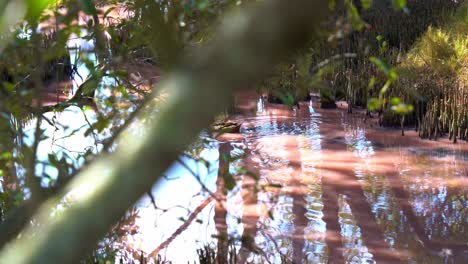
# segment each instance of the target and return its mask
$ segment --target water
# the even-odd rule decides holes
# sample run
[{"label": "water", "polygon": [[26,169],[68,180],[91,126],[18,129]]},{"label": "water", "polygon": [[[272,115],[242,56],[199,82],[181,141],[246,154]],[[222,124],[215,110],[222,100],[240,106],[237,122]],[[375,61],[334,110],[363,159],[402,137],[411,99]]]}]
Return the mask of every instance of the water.
[{"label": "water", "polygon": [[[221,140],[211,140],[203,146],[200,156],[210,164],[209,169],[199,162],[186,160],[187,164],[210,192],[216,193],[222,183],[218,178],[227,169],[234,177],[235,185],[226,195],[226,201],[212,201],[201,210],[186,229],[175,231],[208,196],[193,175],[180,165],[175,164],[167,173],[167,178],[158,183],[152,190],[157,206],[168,210],[155,209],[149,197],[145,197],[137,204],[141,216],[137,221],[139,233],[131,237],[135,246],[149,254],[172,235],[171,242],[157,253],[176,263],[184,263],[197,258],[195,250],[208,244],[220,251],[224,243],[213,236],[227,232],[237,250],[238,262],[269,263],[280,263],[285,260],[290,263],[421,263],[466,263],[468,259],[468,161],[468,147],[466,143],[455,145],[444,142],[420,141],[413,132],[402,138],[398,131],[369,128],[374,125],[358,114],[350,115],[341,110],[320,110],[315,105],[303,103],[300,109],[290,110],[283,106],[271,105],[249,98],[240,97],[240,108],[254,105],[255,111],[232,117],[243,123],[241,135],[224,135]],[[240,156],[229,162],[219,156]],[[246,168],[251,173],[246,173],[238,168]],[[251,253],[251,249],[257,249],[257,253]]]},{"label": "water", "polygon": [[[120,238],[118,245],[123,250],[158,254],[178,264],[197,259],[196,250],[208,245],[221,252],[226,245],[220,237],[229,237],[238,255],[238,262],[261,263],[388,263],[468,263],[468,144],[424,141],[408,130],[403,138],[399,132],[377,128],[374,120],[364,121],[364,116],[358,112],[351,115],[342,110],[322,110],[312,103],[302,103],[300,109],[291,110],[284,106],[270,105],[250,93],[238,95],[238,108],[244,113],[231,117],[243,123],[240,134],[224,135],[217,140],[206,134],[188,150],[196,160],[182,156],[166,173],[165,177],[152,188],[151,195],[145,195],[136,205],[138,218],[131,222],[133,233]],[[110,136],[110,131],[84,136],[90,122],[94,123],[98,117],[92,110],[83,111],[76,107],[71,107],[62,113],[47,113],[46,118],[54,121],[54,126],[45,122],[42,126],[49,138],[39,144],[38,159],[45,162],[51,152],[60,157],[65,155],[79,167],[85,160],[73,158],[89,150],[96,154],[103,146],[95,142]],[[104,80],[105,85],[97,93],[98,108],[102,115],[117,109],[98,103],[106,100],[113,85],[111,80]],[[42,184],[46,185],[59,174],[51,166],[39,165],[38,171],[48,175]],[[117,125],[130,111],[123,110],[111,121]],[[79,66],[80,76],[87,76],[90,72]],[[26,129],[32,135],[35,124],[31,122]],[[222,198],[209,200],[210,193]],[[229,189],[224,196],[223,186]]]}]

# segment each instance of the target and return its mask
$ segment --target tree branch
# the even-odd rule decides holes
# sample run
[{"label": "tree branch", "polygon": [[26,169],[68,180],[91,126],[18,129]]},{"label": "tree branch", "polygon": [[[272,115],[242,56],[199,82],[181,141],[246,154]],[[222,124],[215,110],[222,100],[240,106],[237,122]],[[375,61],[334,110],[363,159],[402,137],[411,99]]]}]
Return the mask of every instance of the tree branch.
[{"label": "tree branch", "polygon": [[148,258],[156,257],[161,250],[165,248],[178,236],[189,227],[191,223],[195,220],[199,213],[201,213],[205,207],[211,203],[214,199],[213,197],[209,197],[203,201],[190,215],[186,221],[169,237],[162,243],[151,252],[148,256]]},{"label": "tree branch", "polygon": [[[23,231],[21,238],[6,246],[0,254],[0,259],[6,263],[75,263],[81,259],[109,229],[163,174],[199,133],[213,121],[213,116],[227,105],[236,89],[250,87],[261,80],[283,56],[293,49],[299,48],[306,44],[313,33],[318,31],[319,23],[327,14],[328,2],[319,0],[274,0],[255,2],[255,7],[231,17],[224,22],[217,35],[205,48],[193,52],[191,57],[161,85],[171,94],[154,118],[142,118],[148,120],[148,131],[134,142],[120,145],[115,152],[104,155],[74,178],[61,194],[48,200],[40,209],[36,217],[40,229],[30,227]],[[74,202],[59,215],[51,217],[50,212],[60,205],[60,201],[70,196],[74,196]]]}]

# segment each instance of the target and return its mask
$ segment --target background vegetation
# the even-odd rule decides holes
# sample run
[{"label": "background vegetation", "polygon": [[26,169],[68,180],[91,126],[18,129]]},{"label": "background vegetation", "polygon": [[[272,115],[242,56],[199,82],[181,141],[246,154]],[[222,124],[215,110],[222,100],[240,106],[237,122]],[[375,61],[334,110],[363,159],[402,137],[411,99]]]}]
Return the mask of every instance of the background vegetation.
[{"label": "background vegetation", "polygon": [[[414,126],[422,138],[436,139],[446,134],[454,141],[468,139],[468,115],[467,60],[468,10],[465,2],[433,0],[427,1],[257,1],[216,0],[152,1],[139,0],[113,1],[66,0],[61,1],[1,1],[0,42],[0,174],[2,184],[0,195],[0,261],[7,263],[56,262],[109,260],[122,251],[128,260],[141,258],[140,253],[125,247],[120,238],[131,232],[135,216],[131,207],[212,121],[214,116],[232,103],[234,93],[240,89],[255,89],[268,95],[270,101],[295,105],[298,101],[309,99],[311,92],[319,95],[323,107],[334,107],[337,100],[345,99],[351,107],[368,107],[370,113],[378,110],[382,125]],[[94,142],[85,152],[75,152],[62,149],[39,159],[38,148],[50,135],[44,125],[71,136],[78,133],[93,136]],[[57,122],[54,114],[74,109],[90,119],[87,127],[70,131],[70,125]],[[88,189],[83,197],[70,197],[76,188]],[[69,44],[78,39],[87,41],[88,47]],[[80,76],[80,69],[84,69],[88,76]]]}]

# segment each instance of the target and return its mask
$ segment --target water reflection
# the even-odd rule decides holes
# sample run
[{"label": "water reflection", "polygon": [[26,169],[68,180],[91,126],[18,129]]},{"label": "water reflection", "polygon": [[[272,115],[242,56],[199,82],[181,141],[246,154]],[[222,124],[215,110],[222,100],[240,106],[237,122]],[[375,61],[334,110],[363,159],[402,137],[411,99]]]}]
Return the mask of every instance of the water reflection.
[{"label": "water reflection", "polygon": [[[210,168],[193,161],[186,160],[192,171],[197,171],[201,181],[211,192],[223,197],[223,200],[213,201],[198,214],[197,219],[180,234],[161,252],[176,263],[197,258],[192,252],[206,244],[213,245],[225,261],[229,243],[235,245],[238,263],[401,263],[405,262],[464,263],[467,259],[467,211],[468,205],[466,145],[460,144],[456,146],[437,143],[427,146],[423,141],[405,138],[403,144],[398,144],[398,132],[369,129],[359,116],[350,115],[339,110],[321,110],[308,103],[296,111],[255,100],[258,104],[254,115],[246,114],[236,117],[243,122],[241,139],[236,142],[212,142],[201,151]],[[166,207],[181,205],[185,208],[158,214],[153,207],[140,207],[141,224],[140,240],[150,249],[170,235],[181,223],[173,220],[192,211],[208,196],[194,176],[181,167],[175,165],[168,173],[169,180],[162,181],[153,192],[157,202]],[[194,249],[181,256],[177,251],[182,247]],[[244,154],[239,161],[231,159],[240,153]],[[161,239],[147,242],[157,234]],[[444,148],[443,155],[433,155],[441,152],[438,148]],[[232,185],[227,193],[224,187]]]},{"label": "water reflection", "polygon": [[[209,245],[217,252],[218,262],[225,263],[231,250],[236,251],[238,263],[374,263],[428,262],[435,263],[468,263],[468,145],[461,142],[457,145],[418,140],[410,131],[402,138],[397,131],[370,128],[359,113],[348,114],[340,110],[318,110],[312,102],[303,103],[299,109],[292,110],[285,106],[267,104],[262,99],[245,96],[237,101],[243,114],[233,117],[243,123],[240,135],[217,141],[205,133],[188,151],[191,156],[185,155],[168,170],[164,178],[137,204],[138,216],[134,221],[139,231],[129,236],[126,245],[147,256],[161,254],[176,263],[197,259],[196,249]],[[105,130],[98,134],[88,133],[89,123],[98,120],[98,115],[113,112],[114,105],[101,104],[97,113],[72,106],[60,114],[48,112],[45,116],[64,129],[56,130],[53,125],[43,123],[50,137],[39,145],[38,160],[48,161],[50,152],[59,156],[68,153],[100,152],[103,144],[96,144],[110,135],[112,131]],[[104,101],[110,97],[111,80],[106,80],[95,98]],[[54,180],[58,173],[45,165],[39,165],[38,171]],[[123,118],[135,109],[131,107],[121,111],[112,119],[117,127]],[[132,131],[132,136],[142,134],[141,128],[137,126]],[[78,70],[84,76],[90,73],[78,66]],[[34,129],[34,121],[25,128]],[[85,161],[78,158],[78,167]],[[26,137],[25,144],[31,144]]]}]

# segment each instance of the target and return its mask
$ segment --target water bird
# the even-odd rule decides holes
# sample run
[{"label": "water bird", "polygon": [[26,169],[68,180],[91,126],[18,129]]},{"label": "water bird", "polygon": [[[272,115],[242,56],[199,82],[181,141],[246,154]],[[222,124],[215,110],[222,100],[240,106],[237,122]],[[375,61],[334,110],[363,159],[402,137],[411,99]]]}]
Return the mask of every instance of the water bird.
[{"label": "water bird", "polygon": [[239,133],[242,124],[238,122],[230,121],[220,121],[222,122],[217,122],[211,125],[211,129],[213,132],[224,133]]}]

